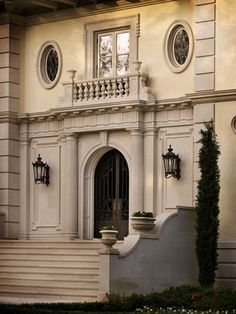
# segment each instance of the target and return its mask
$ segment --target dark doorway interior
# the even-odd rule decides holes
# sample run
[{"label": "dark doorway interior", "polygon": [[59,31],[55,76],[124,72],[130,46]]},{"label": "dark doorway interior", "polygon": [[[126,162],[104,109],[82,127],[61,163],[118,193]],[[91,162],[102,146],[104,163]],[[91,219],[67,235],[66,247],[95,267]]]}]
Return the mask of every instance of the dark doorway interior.
[{"label": "dark doorway interior", "polygon": [[95,176],[95,199],[94,208],[95,212],[94,215],[95,219],[94,224],[94,238],[101,238],[99,231],[103,226],[114,225],[119,232],[118,239],[123,239],[128,233],[129,205],[129,172],[127,163],[123,155],[117,149],[112,149],[103,156],[96,167]]}]

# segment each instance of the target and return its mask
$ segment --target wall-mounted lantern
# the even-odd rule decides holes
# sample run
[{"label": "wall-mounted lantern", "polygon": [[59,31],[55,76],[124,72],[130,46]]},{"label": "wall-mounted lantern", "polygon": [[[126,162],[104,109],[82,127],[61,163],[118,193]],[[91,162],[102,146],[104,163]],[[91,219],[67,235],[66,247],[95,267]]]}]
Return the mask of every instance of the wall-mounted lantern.
[{"label": "wall-mounted lantern", "polygon": [[40,184],[40,183],[44,184],[49,185],[49,168],[48,164],[43,162],[42,159],[39,154],[37,158],[37,161],[33,163],[34,162],[32,162],[34,174],[34,178],[35,184]]},{"label": "wall-mounted lantern", "polygon": [[170,144],[168,150],[169,151],[165,154],[162,154],[164,165],[165,173],[165,177],[167,178],[172,177],[177,178],[178,181],[181,176],[180,175],[180,164],[181,158],[180,160],[178,153],[177,155],[174,153],[172,148]]}]

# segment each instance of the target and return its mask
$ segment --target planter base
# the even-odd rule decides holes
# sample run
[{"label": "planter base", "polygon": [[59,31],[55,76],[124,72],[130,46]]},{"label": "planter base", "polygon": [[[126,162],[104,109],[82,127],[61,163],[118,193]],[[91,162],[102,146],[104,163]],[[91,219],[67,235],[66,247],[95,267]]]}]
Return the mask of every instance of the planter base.
[{"label": "planter base", "polygon": [[139,231],[151,231],[155,226],[155,218],[143,217],[132,217],[131,220],[131,226],[132,226],[134,230]]}]

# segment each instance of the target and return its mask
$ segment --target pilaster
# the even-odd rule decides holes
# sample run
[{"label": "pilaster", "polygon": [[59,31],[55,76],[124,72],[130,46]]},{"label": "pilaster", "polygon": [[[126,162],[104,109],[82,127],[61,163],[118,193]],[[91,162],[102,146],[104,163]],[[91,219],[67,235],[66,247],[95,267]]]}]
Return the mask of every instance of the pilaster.
[{"label": "pilaster", "polygon": [[78,227],[78,168],[78,140],[76,134],[68,134],[66,137],[66,171],[65,175],[66,187],[66,206],[64,215],[65,219],[65,232],[66,236],[73,237],[78,235],[77,225]]},{"label": "pilaster", "polygon": [[[30,202],[30,198],[29,194],[31,178],[30,173],[30,166],[31,162],[30,155],[30,141],[27,137],[20,139],[20,181],[20,201],[19,224],[19,238],[22,239],[27,239],[29,235],[30,217],[30,208],[29,204]],[[20,128],[26,128],[27,130],[27,125],[23,124]]]},{"label": "pilaster", "polygon": [[216,17],[215,9],[215,0],[195,0],[195,51],[195,91],[214,90],[215,88],[215,25],[215,15]]},{"label": "pilaster", "polygon": [[[215,49],[216,29],[215,25],[216,21],[216,0],[195,0],[195,92],[214,91],[215,89]],[[198,153],[201,145],[198,142],[200,138],[200,130],[204,128],[204,123],[214,118],[214,103],[194,104],[194,196],[197,192],[197,185],[200,175],[198,164]]]},{"label": "pilaster", "polygon": [[5,238],[18,238],[19,210],[19,127],[15,119],[4,119],[4,115],[8,116],[13,113],[18,111],[20,96],[20,42],[22,34],[21,26],[17,26],[9,23],[7,24],[0,24],[0,165],[0,213],[5,213]]},{"label": "pilaster", "polygon": [[144,151],[146,152],[144,155],[144,207],[145,211],[153,212],[155,216],[156,214],[156,193],[157,179],[156,175],[157,167],[157,130],[155,129],[151,129],[153,130],[149,130],[144,133]]},{"label": "pilaster", "polygon": [[143,132],[139,129],[130,129],[131,141],[131,156],[132,164],[131,162],[130,183],[130,210],[131,216],[133,212],[140,211],[144,211],[144,139]]}]

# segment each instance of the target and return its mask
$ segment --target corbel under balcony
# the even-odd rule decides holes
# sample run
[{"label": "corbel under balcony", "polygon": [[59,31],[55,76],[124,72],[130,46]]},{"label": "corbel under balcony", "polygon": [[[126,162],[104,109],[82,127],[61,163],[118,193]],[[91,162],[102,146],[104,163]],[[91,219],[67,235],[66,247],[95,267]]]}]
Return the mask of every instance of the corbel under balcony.
[{"label": "corbel under balcony", "polygon": [[[98,78],[87,80],[83,80],[75,81],[72,74],[71,78],[71,82],[63,82],[64,90],[64,96],[60,98],[58,105],[60,107],[64,107],[90,105],[102,105],[106,106],[113,103],[122,102],[137,101],[154,102],[154,98],[151,93],[151,89],[147,86],[147,82],[149,75],[146,73],[140,73],[137,69],[136,73],[123,76],[119,76],[106,78]],[[71,70],[67,72],[74,73],[76,71]]]}]

